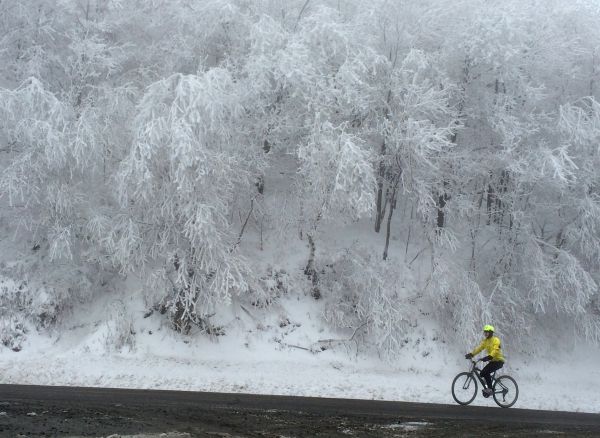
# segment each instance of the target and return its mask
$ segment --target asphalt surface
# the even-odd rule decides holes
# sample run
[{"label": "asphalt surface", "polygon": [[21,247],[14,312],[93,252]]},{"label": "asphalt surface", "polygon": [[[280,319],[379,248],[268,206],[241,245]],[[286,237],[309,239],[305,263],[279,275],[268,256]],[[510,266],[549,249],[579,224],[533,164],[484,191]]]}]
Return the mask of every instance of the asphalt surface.
[{"label": "asphalt surface", "polygon": [[64,437],[139,436],[166,433],[178,433],[170,436],[193,437],[330,437],[338,436],[377,437],[444,437],[452,436],[471,437],[532,437],[537,436],[600,437],[600,414],[592,414],[491,407],[466,406],[362,400],[170,391],[7,385],[0,385],[0,437],[33,437],[41,436]]}]

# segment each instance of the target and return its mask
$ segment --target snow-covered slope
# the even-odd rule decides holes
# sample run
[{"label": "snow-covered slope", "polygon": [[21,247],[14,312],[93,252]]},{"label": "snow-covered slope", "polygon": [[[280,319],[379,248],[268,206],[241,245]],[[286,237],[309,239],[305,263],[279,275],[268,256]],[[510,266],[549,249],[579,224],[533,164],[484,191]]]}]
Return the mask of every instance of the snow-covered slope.
[{"label": "snow-covered slope", "polygon": [[[352,342],[336,345],[322,351],[314,346],[318,340],[342,339],[343,334],[332,332],[318,316],[318,307],[310,297],[287,297],[280,302],[279,311],[260,321],[254,309],[231,308],[227,315],[226,335],[212,339],[198,333],[187,336],[175,334],[156,313],[144,319],[143,304],[111,295],[79,309],[75,320],[53,335],[30,333],[22,351],[15,353],[6,348],[0,349],[0,383],[91,386],[251,393],[444,403],[454,403],[449,389],[453,376],[468,366],[462,358],[463,348],[446,344],[439,338],[430,336],[434,329],[421,320],[396,358],[385,360],[356,353],[356,346]],[[515,377],[520,385],[520,397],[515,407],[600,413],[600,371],[596,365],[600,357],[597,350],[580,348],[567,355],[559,351],[551,357],[510,356],[504,372]],[[124,345],[121,351],[114,351],[115,307],[123,310],[134,333],[132,345]],[[474,403],[491,406],[494,402],[479,396]]]}]

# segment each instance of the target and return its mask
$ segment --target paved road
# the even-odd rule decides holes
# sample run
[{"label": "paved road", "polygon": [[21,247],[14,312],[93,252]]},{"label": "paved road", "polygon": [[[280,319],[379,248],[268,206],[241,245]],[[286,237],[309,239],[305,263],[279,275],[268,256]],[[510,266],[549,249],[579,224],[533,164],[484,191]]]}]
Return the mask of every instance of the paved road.
[{"label": "paved road", "polygon": [[336,436],[377,437],[446,437],[450,436],[473,437],[510,437],[553,436],[600,437],[600,415],[518,409],[377,401],[235,394],[90,388],[0,385],[0,436],[50,436],[65,437],[156,434],[172,432],[177,437],[332,437]]}]

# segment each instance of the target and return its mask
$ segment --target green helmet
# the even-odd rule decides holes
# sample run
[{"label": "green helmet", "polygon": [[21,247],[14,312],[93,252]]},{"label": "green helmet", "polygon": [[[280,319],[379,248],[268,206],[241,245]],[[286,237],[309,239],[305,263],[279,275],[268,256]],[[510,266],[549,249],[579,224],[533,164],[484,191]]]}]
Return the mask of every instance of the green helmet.
[{"label": "green helmet", "polygon": [[488,324],[484,326],[483,331],[489,331],[494,332],[495,330],[493,326]]}]

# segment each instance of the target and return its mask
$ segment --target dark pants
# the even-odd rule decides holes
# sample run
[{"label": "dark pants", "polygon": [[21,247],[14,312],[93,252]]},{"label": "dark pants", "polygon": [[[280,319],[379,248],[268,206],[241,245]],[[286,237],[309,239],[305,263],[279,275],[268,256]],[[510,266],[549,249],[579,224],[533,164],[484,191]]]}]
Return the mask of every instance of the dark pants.
[{"label": "dark pants", "polygon": [[492,381],[491,374],[496,371],[503,367],[504,363],[505,362],[497,361],[491,361],[483,368],[480,374],[484,378],[487,383],[487,387],[490,388],[492,387]]}]

